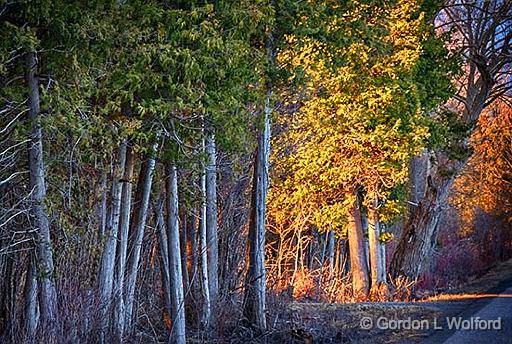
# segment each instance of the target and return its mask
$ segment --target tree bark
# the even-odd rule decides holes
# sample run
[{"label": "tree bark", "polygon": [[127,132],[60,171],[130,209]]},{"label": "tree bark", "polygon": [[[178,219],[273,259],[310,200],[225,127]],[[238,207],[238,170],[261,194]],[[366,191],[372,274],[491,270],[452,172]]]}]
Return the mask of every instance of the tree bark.
[{"label": "tree bark", "polygon": [[102,173],[100,180],[100,189],[101,197],[99,207],[99,229],[98,242],[101,244],[105,234],[107,226],[107,174],[106,169]]},{"label": "tree bark", "polygon": [[425,149],[421,154],[417,156],[412,158],[409,164],[409,197],[408,195],[409,203],[409,213],[412,214],[424,196],[426,191],[427,183],[428,172],[430,169],[430,152]]},{"label": "tree bark", "polygon": [[368,208],[368,227],[369,249],[371,277],[371,288],[378,288],[381,283],[386,283],[385,276],[385,268],[383,264],[382,250],[380,249],[381,243],[379,242],[380,230],[380,225],[377,207],[378,207],[378,198],[374,197],[371,204]]},{"label": "tree bark", "polygon": [[208,249],[208,276],[210,300],[211,304],[214,308],[218,297],[218,246],[217,223],[217,201],[216,156],[215,135],[213,129],[209,125],[206,129],[206,153],[208,157],[208,161],[206,165],[206,218]]},{"label": "tree bark", "polygon": [[369,284],[368,269],[366,261],[365,248],[363,237],[363,229],[361,220],[361,216],[356,189],[353,193],[354,201],[348,215],[349,227],[348,236],[350,255],[350,267],[352,278],[352,282],[354,293],[355,295],[362,294],[367,295],[369,291]]},{"label": "tree bark", "polygon": [[207,212],[206,195],[206,177],[204,172],[201,178],[201,191],[202,195],[201,214],[199,236],[200,245],[201,275],[201,290],[203,298],[202,314],[201,319],[203,326],[207,326],[209,322],[211,313],[211,307],[209,287],[208,261],[207,254],[207,225],[206,216]]},{"label": "tree bark", "polygon": [[126,312],[126,322],[129,326],[131,323],[136,283],[140,260],[140,256],[148,212],[153,178],[153,174],[156,162],[153,154],[156,149],[156,145],[154,145],[152,154],[149,155],[142,164],[137,187],[138,192],[141,196],[140,203],[137,207],[135,217],[134,227],[131,229],[134,236],[133,240],[132,251],[130,256],[127,281],[125,298]]},{"label": "tree bark", "polygon": [[188,266],[187,239],[188,238],[187,234],[187,230],[188,224],[186,211],[182,210],[181,213],[180,239],[180,250],[183,279],[183,286],[186,296],[189,290],[190,284],[188,270]]},{"label": "tree bark", "polygon": [[169,262],[168,240],[166,232],[166,228],[164,216],[164,199],[159,197],[158,204],[156,208],[156,224],[158,232],[158,241],[160,250],[161,266],[162,281],[163,297],[166,311],[170,316],[172,312],[171,299],[170,271]]},{"label": "tree bark", "polygon": [[125,328],[125,317],[124,288],[127,253],[128,241],[130,222],[132,195],[132,183],[135,160],[135,155],[131,146],[128,146],[127,148],[125,165],[122,188],[119,235],[118,255],[116,271],[115,296],[115,331],[118,342],[122,342]]},{"label": "tree bark", "polygon": [[192,294],[194,301],[196,298],[199,294],[200,287],[198,261],[198,236],[197,219],[197,215],[195,205],[191,211],[188,234],[191,245],[190,256],[191,260],[190,279],[190,284],[192,288]]},{"label": "tree bark", "polygon": [[398,245],[395,251],[389,268],[391,276],[395,278],[402,276],[415,280],[427,267],[436,243],[438,228],[437,224],[444,208],[450,190],[455,178],[455,174],[447,178],[441,174],[436,173],[438,178],[435,182],[431,174],[428,176],[425,194],[414,211],[410,213],[404,228]]},{"label": "tree bark", "polygon": [[329,273],[332,274],[334,268],[335,256],[335,234],[334,230],[330,230],[328,233],[327,244],[327,255],[329,263]]},{"label": "tree bark", "polygon": [[245,301],[243,313],[250,325],[261,330],[266,330],[266,295],[265,246],[265,241],[266,201],[268,189],[268,174],[270,147],[270,121],[271,109],[270,100],[273,92],[269,89],[266,96],[264,112],[264,127],[258,138],[258,144],[255,159],[252,192],[251,209],[249,227],[249,265],[245,285]]},{"label": "tree bark", "polygon": [[178,201],[178,178],[176,166],[172,163],[167,163],[166,167],[167,173],[166,187],[167,195],[167,229],[169,258],[170,278],[170,282],[172,301],[172,308],[173,324],[169,338],[169,342],[175,344],[186,344],[186,338],[185,316],[184,303],[184,292],[183,288],[180,249],[179,224]]},{"label": "tree bark", "polygon": [[40,119],[40,108],[39,85],[37,74],[37,57],[35,52],[27,52],[25,58],[25,79],[28,86],[28,105],[29,109],[28,114],[31,126],[30,140],[28,150],[29,166],[31,197],[31,206],[30,213],[33,219],[36,230],[37,268],[40,284],[39,292],[42,323],[43,327],[48,335],[47,342],[55,342],[58,335],[60,326],[57,301],[57,292],[53,274],[54,266],[49,221],[44,201],[46,195],[45,172],[43,154],[42,133]]},{"label": "tree bark", "polygon": [[116,160],[114,164],[112,179],[111,202],[108,220],[107,238],[104,249],[102,253],[100,270],[99,275],[99,283],[100,299],[102,311],[100,338],[100,342],[104,342],[109,323],[108,311],[110,307],[113,286],[115,262],[115,257],[117,245],[117,240],[120,218],[121,202],[122,184],[121,180],[124,173],[124,169],[126,158],[127,145],[126,142],[122,142],[116,155]]},{"label": "tree bark", "polygon": [[25,281],[25,287],[24,296],[25,300],[24,319],[24,330],[26,334],[30,341],[34,341],[36,333],[38,322],[38,309],[37,296],[38,292],[37,279],[37,273],[36,269],[35,258],[32,253],[29,258],[28,266]]}]

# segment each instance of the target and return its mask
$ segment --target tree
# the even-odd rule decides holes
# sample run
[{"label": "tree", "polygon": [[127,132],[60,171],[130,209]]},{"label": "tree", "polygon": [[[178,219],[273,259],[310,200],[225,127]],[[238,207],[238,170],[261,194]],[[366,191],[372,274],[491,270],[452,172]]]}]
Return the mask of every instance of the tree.
[{"label": "tree", "polygon": [[266,280],[265,263],[266,203],[268,188],[268,172],[270,148],[270,118],[272,109],[270,104],[272,91],[268,90],[267,96],[263,113],[263,117],[264,126],[258,137],[258,144],[255,158],[251,196],[251,207],[248,242],[249,242],[249,255],[248,270],[245,284],[244,307],[244,315],[251,325],[260,330],[266,330],[267,326],[266,321]]},{"label": "tree", "polygon": [[28,86],[28,92],[29,96],[28,103],[29,110],[28,112],[32,127],[28,151],[30,182],[30,187],[32,191],[31,202],[31,215],[34,219],[36,229],[37,257],[37,272],[41,276],[40,280],[41,310],[43,328],[49,332],[49,342],[55,341],[59,331],[59,323],[57,299],[57,292],[53,276],[54,269],[53,256],[51,245],[50,230],[48,216],[44,204],[46,192],[42,136],[40,120],[40,110],[39,83],[37,75],[37,56],[35,51],[27,51],[25,54],[25,64],[26,70],[25,79]]},{"label": "tree", "polygon": [[358,196],[367,207],[377,199],[385,205],[372,210],[381,212],[398,211],[396,192],[407,180],[407,166],[410,158],[423,148],[430,133],[423,113],[434,106],[441,95],[436,93],[431,98],[424,95],[428,78],[419,77],[423,74],[422,66],[428,58],[429,45],[435,45],[426,13],[420,2],[399,1],[380,4],[378,9],[371,4],[356,2],[333,8],[329,2],[324,3],[324,11],[317,11],[309,17],[304,15],[297,25],[305,33],[287,36],[288,48],[280,56],[281,63],[292,69],[291,79],[303,84],[301,98],[292,98],[288,106],[296,108],[283,126],[283,135],[277,139],[275,183],[271,191],[271,207],[276,226],[289,226],[295,217],[308,219],[298,228],[303,231],[312,226],[324,232],[333,228],[343,235],[348,231],[354,289],[368,291],[368,280],[365,263],[363,247],[359,238],[363,236],[358,202],[354,200]]},{"label": "tree", "polygon": [[111,202],[106,235],[106,243],[101,258],[101,267],[99,271],[98,282],[98,286],[100,293],[100,298],[102,310],[102,326],[100,334],[100,340],[103,341],[106,333],[108,332],[108,314],[111,304],[111,299],[113,291],[113,287],[118,233],[121,214],[122,192],[122,178],[125,173],[127,144],[128,143],[124,142],[119,147],[114,164],[112,179]]},{"label": "tree", "polygon": [[132,254],[130,255],[129,268],[125,298],[126,314],[127,325],[131,324],[133,310],[134,298],[136,283],[139,268],[143,237],[149,210],[149,204],[154,171],[156,163],[155,158],[157,144],[154,144],[151,150],[142,164],[137,187],[137,194],[140,195],[139,204],[137,205],[134,219],[132,227],[132,231],[134,236],[132,248]]},{"label": "tree", "polygon": [[215,133],[210,129],[206,128],[206,145],[205,149],[208,157],[207,163],[205,168],[206,188],[206,227],[207,240],[208,268],[208,274],[210,301],[214,306],[217,302],[219,285],[218,278],[218,246],[217,223],[217,183],[216,176],[217,170],[216,163],[217,159],[216,154]]},{"label": "tree", "polygon": [[169,343],[184,344],[186,340],[185,318],[183,280],[182,273],[180,251],[178,201],[178,176],[176,166],[171,162],[166,165],[167,180],[166,183],[166,218],[168,245],[171,295],[172,312],[173,320],[172,330],[169,337]]},{"label": "tree", "polygon": [[512,14],[511,4],[509,0],[499,1],[449,1],[438,15],[439,30],[450,32],[452,40],[451,47],[462,54],[464,75],[456,82],[458,90],[453,100],[438,116],[442,118],[448,128],[445,132],[443,140],[426,154],[429,158],[415,159],[416,166],[411,166],[412,170],[423,171],[415,174],[420,179],[411,181],[419,191],[418,200],[410,210],[396,251],[390,264],[390,272],[395,277],[403,275],[415,280],[427,266],[435,246],[438,229],[437,225],[456,177],[465,165],[469,156],[467,139],[473,130],[482,110],[495,100],[506,95],[512,85],[508,65],[511,61],[510,46],[512,35],[509,30]]}]

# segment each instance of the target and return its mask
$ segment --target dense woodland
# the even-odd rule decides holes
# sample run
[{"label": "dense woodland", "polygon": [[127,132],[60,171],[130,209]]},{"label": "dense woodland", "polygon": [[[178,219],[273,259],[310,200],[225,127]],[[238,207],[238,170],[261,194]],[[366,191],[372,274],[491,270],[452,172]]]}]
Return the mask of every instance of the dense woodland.
[{"label": "dense woodland", "polygon": [[196,1],[175,0],[123,1],[0,0],[0,343],[187,342],[224,342],[272,330],[276,303],[302,299],[326,302],[409,300],[425,290],[447,287],[512,256],[512,5],[510,0],[358,0],[348,1],[228,0]]}]

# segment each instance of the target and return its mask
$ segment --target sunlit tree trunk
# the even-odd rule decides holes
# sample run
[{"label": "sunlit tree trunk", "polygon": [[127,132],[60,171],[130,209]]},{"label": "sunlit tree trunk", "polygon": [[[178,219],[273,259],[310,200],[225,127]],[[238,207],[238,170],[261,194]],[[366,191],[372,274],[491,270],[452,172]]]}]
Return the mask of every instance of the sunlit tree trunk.
[{"label": "sunlit tree trunk", "polygon": [[378,288],[381,283],[386,283],[385,278],[385,269],[382,255],[381,244],[379,241],[380,231],[380,226],[378,210],[377,211],[378,203],[378,198],[375,196],[371,202],[370,206],[368,208],[368,228],[369,250],[370,261],[371,279],[371,288]]},{"label": "sunlit tree trunk", "polygon": [[361,220],[361,214],[356,190],[355,189],[353,194],[354,200],[348,215],[348,236],[350,255],[350,269],[352,277],[352,282],[354,294],[368,294],[369,290],[369,284],[368,269],[366,261],[365,248],[363,237],[363,228]]},{"label": "sunlit tree trunk", "polygon": [[334,230],[330,230],[328,233],[327,242],[327,256],[329,264],[329,273],[332,274],[334,268],[335,258],[335,234]]},{"label": "sunlit tree trunk", "polygon": [[184,290],[183,290],[180,247],[179,224],[178,201],[178,178],[176,166],[172,163],[167,163],[166,168],[167,175],[166,186],[167,228],[170,278],[172,314],[173,323],[169,342],[175,344],[186,344],[186,339],[185,315],[184,302]]},{"label": "sunlit tree trunk", "polygon": [[40,308],[43,328],[48,335],[47,342],[53,342],[57,340],[60,324],[58,313],[57,292],[54,280],[54,266],[49,221],[44,201],[46,196],[45,170],[44,163],[40,112],[39,83],[37,73],[38,60],[35,52],[27,52],[25,58],[25,78],[28,88],[28,117],[31,125],[30,140],[28,149],[29,183],[31,194],[31,205],[30,212],[36,230],[37,270],[40,284],[39,289]]}]

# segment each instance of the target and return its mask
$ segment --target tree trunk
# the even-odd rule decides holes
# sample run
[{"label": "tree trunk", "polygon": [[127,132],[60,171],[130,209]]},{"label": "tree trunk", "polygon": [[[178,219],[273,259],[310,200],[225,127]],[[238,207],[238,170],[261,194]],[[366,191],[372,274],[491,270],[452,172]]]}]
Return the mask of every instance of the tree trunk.
[{"label": "tree trunk", "polygon": [[389,268],[391,276],[395,278],[400,276],[404,276],[414,280],[427,268],[437,240],[438,222],[446,203],[447,197],[455,179],[455,174],[449,177],[437,173],[437,182],[430,174],[427,178],[427,185],[424,195],[414,211],[410,212],[402,233],[399,243],[395,251]]},{"label": "tree trunk", "polygon": [[270,119],[271,111],[270,100],[272,93],[270,88],[266,96],[264,112],[264,127],[258,138],[258,145],[255,157],[250,218],[249,227],[249,264],[245,287],[245,301],[243,313],[250,325],[261,330],[266,330],[266,296],[265,247],[266,200],[268,189],[268,175],[270,144]]},{"label": "tree trunk", "polygon": [[409,213],[413,213],[421,200],[424,197],[427,185],[427,180],[428,172],[430,169],[430,152],[425,149],[421,154],[417,156],[412,158],[409,164],[409,194],[408,198],[409,202]]},{"label": "tree trunk", "polygon": [[330,230],[328,233],[327,248],[327,255],[329,263],[329,273],[332,274],[334,268],[335,256],[335,234],[334,230]]},{"label": "tree trunk", "polygon": [[36,333],[38,322],[38,309],[37,296],[38,292],[37,279],[37,273],[36,269],[35,258],[33,254],[30,254],[29,259],[27,271],[25,281],[25,287],[24,296],[25,300],[24,319],[24,329],[26,334],[30,341],[34,341]]},{"label": "tree trunk", "polygon": [[127,145],[124,141],[119,147],[113,169],[110,212],[109,211],[108,222],[107,237],[104,249],[102,253],[99,277],[99,283],[100,299],[102,311],[101,321],[100,342],[104,342],[105,333],[108,331],[109,320],[108,312],[111,302],[112,291],[114,276],[115,258],[120,217],[121,202],[122,184],[121,179],[124,173],[124,169],[126,158]]},{"label": "tree trunk", "polygon": [[158,241],[160,250],[161,266],[163,297],[164,302],[167,314],[170,316],[172,312],[171,299],[170,271],[169,262],[168,240],[166,232],[166,227],[164,217],[164,199],[159,197],[158,204],[156,210],[156,224],[158,232]]},{"label": "tree trunk", "polygon": [[135,155],[131,146],[128,146],[127,149],[121,199],[121,209],[119,233],[119,238],[116,281],[115,286],[115,331],[118,342],[122,342],[122,338],[124,334],[125,320],[124,286],[128,243],[128,239],[130,223],[132,192],[132,183],[135,160]]},{"label": "tree trunk", "polygon": [[107,173],[105,168],[101,175],[100,184],[100,189],[101,197],[98,211],[99,213],[99,229],[98,242],[101,244],[105,234],[107,226]]},{"label": "tree trunk", "polygon": [[383,265],[383,261],[382,252],[380,248],[381,244],[379,241],[380,231],[380,226],[379,217],[377,209],[378,205],[378,198],[374,197],[371,204],[368,208],[368,229],[369,249],[371,277],[371,288],[378,288],[381,283],[386,283],[385,278],[385,268]]},{"label": "tree trunk", "polygon": [[361,216],[357,194],[355,189],[353,194],[354,202],[348,214],[349,226],[348,235],[350,255],[350,266],[352,278],[352,282],[354,293],[355,295],[362,294],[367,295],[369,291],[369,286],[368,269],[366,261],[365,248],[363,237],[363,229],[361,220]]},{"label": "tree trunk", "polygon": [[190,284],[188,270],[188,260],[187,245],[188,239],[187,232],[188,224],[186,211],[182,210],[181,213],[180,239],[180,250],[183,279],[183,287],[186,296],[190,289]]},{"label": "tree trunk", "polygon": [[201,321],[203,326],[207,326],[210,320],[211,308],[209,286],[209,281],[207,251],[207,226],[206,215],[207,211],[206,198],[206,177],[204,172],[201,178],[201,188],[202,198],[200,226],[199,237],[200,235],[200,247],[201,269],[201,290],[203,298],[203,303]]},{"label": "tree trunk", "polygon": [[43,154],[42,134],[40,120],[40,108],[39,85],[37,74],[37,58],[35,52],[27,52],[25,60],[26,72],[25,77],[29,95],[28,104],[29,110],[28,115],[31,125],[30,143],[28,149],[29,166],[31,197],[31,206],[30,213],[33,219],[36,230],[37,267],[40,284],[40,308],[43,328],[48,335],[47,342],[55,342],[58,335],[60,324],[58,313],[57,292],[53,274],[54,268],[49,222],[44,202],[46,194],[45,173]]},{"label": "tree trunk", "polygon": [[191,214],[189,224],[189,228],[188,233],[191,246],[190,255],[191,260],[190,277],[190,283],[192,290],[192,296],[195,301],[199,293],[200,287],[198,261],[198,236],[197,219],[197,215],[195,206],[191,209]]},{"label": "tree trunk", "polygon": [[208,157],[208,161],[206,165],[206,206],[207,204],[206,215],[207,236],[208,244],[208,276],[210,299],[210,303],[214,308],[218,297],[218,246],[217,223],[217,201],[216,156],[215,135],[212,127],[207,127],[206,134],[206,153]]},{"label": "tree trunk", "polygon": [[[134,234],[132,249],[129,262],[125,299],[126,314],[126,318],[125,322],[129,325],[131,324],[133,307],[134,301],[135,289],[139,265],[145,226],[148,215],[149,204],[151,193],[151,189],[153,178],[153,174],[155,166],[155,159],[151,153],[142,164],[137,187],[137,192],[141,197],[140,202],[137,206],[136,210],[134,226],[132,229],[133,236]],[[152,154],[156,149],[156,145],[154,145]]]},{"label": "tree trunk", "polygon": [[186,338],[185,316],[184,303],[184,293],[182,279],[181,259],[180,250],[179,224],[178,201],[178,178],[176,166],[172,163],[166,164],[167,174],[166,187],[167,195],[167,229],[169,258],[170,278],[170,282],[172,301],[173,323],[169,339],[169,343],[180,344],[186,344]]}]

